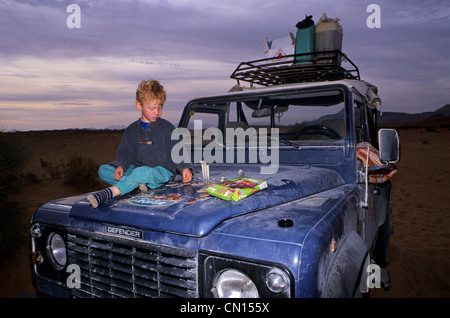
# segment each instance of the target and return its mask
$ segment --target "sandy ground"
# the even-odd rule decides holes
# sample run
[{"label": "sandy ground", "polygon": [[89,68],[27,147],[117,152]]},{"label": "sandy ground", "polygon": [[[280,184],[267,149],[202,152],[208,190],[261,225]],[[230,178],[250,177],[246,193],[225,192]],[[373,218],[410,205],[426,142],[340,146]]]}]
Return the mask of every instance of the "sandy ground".
[{"label": "sandy ground", "polygon": [[[398,164],[399,171],[393,179],[393,196],[394,234],[391,238],[390,261],[388,268],[392,284],[390,290],[376,289],[371,290],[371,297],[380,298],[421,298],[450,297],[450,217],[448,209],[450,205],[450,197],[447,193],[449,187],[450,169],[446,164],[450,158],[450,128],[437,128],[437,131],[430,131],[424,128],[399,129],[402,154],[401,160]],[[117,147],[121,137],[121,132],[115,131],[47,131],[22,133],[30,145],[32,151],[29,164],[24,172],[32,172],[42,180],[39,184],[24,185],[14,198],[24,203],[25,213],[23,224],[24,243],[16,254],[0,261],[0,297],[14,297],[23,292],[37,294],[33,282],[30,260],[30,252],[28,228],[32,214],[40,205],[51,200],[95,190],[87,188],[77,188],[64,184],[62,179],[45,179],[41,177],[44,173],[40,164],[40,159],[57,164],[65,161],[75,152],[85,157],[92,157],[98,165],[114,160]]]}]

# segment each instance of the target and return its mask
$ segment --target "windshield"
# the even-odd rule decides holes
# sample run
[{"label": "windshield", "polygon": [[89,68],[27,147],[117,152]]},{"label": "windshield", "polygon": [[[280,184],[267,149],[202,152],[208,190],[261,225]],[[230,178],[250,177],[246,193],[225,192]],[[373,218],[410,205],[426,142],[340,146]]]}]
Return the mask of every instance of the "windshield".
[{"label": "windshield", "polygon": [[346,130],[345,93],[343,88],[330,86],[326,89],[315,89],[288,91],[267,91],[248,90],[250,92],[225,95],[215,98],[205,98],[194,100],[187,106],[180,124],[183,143],[190,151],[193,162],[197,163],[202,160],[219,163],[225,162],[252,163],[270,163],[270,168],[277,167],[278,163],[301,164],[339,165],[343,162],[345,149],[343,141],[348,134]]},{"label": "windshield", "polygon": [[310,143],[333,142],[342,140],[346,135],[344,104],[344,92],[338,88],[324,91],[311,91],[303,93],[287,94],[288,93],[259,96],[242,96],[242,98],[224,102],[211,102],[203,104],[193,105],[189,115],[187,127],[192,133],[194,129],[216,127],[223,131],[227,128],[240,128],[247,129],[253,127],[258,134],[264,129],[270,137],[271,128],[277,128],[277,132],[280,139],[295,143]]}]

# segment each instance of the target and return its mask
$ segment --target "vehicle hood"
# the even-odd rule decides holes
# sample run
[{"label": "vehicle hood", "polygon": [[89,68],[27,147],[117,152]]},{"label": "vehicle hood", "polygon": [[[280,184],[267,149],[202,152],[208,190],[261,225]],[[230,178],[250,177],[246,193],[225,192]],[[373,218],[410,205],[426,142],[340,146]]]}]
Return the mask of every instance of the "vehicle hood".
[{"label": "vehicle hood", "polygon": [[[267,182],[268,187],[239,201],[227,201],[216,197],[208,196],[203,200],[197,200],[204,189],[210,183],[202,179],[198,179],[190,185],[168,186],[146,192],[137,190],[127,195],[113,199],[95,209],[92,208],[86,199],[82,199],[74,204],[70,212],[70,217],[80,219],[87,219],[112,224],[136,227],[143,229],[200,237],[205,236],[225,220],[240,215],[260,210],[328,190],[340,186],[345,183],[342,177],[336,172],[330,169],[314,167],[281,166],[276,174],[261,175],[259,166],[243,166],[233,165],[230,171],[230,165],[211,166],[211,180],[218,180],[222,177],[229,179],[236,178],[238,169],[244,171],[245,177],[261,179]],[[155,196],[166,196],[167,200],[154,200]],[[202,175],[195,168],[195,175]]]}]

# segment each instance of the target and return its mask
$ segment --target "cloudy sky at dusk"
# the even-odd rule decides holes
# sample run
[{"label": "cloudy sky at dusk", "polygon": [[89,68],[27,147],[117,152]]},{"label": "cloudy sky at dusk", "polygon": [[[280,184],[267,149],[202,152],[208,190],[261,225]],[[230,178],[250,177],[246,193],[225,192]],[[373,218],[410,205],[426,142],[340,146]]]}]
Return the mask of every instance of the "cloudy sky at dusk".
[{"label": "cloudy sky at dusk", "polygon": [[[104,128],[112,126],[125,126],[140,116],[134,105],[136,85],[143,79],[152,78],[160,80],[169,93],[163,116],[177,124],[182,109],[190,98],[225,92],[236,83],[229,76],[240,62],[263,57],[262,38],[277,39],[296,32],[295,24],[309,14],[317,22],[323,12],[332,18],[339,18],[344,31],[343,50],[359,68],[362,78],[376,85],[383,100],[383,110],[412,113],[435,110],[450,102],[450,4],[448,0],[276,0],[130,0],[118,1],[96,0],[0,0],[0,130],[36,130],[78,128]],[[381,28],[369,28],[366,21],[370,14],[366,9],[372,3],[380,6]],[[80,9],[80,28],[69,28],[66,21],[73,11],[67,12],[67,6],[77,4]]]}]

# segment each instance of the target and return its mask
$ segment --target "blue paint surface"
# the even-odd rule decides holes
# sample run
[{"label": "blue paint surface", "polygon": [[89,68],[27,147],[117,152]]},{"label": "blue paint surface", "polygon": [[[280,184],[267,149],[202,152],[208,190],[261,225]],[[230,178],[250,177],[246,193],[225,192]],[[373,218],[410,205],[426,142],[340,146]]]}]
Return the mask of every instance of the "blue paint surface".
[{"label": "blue paint surface", "polygon": [[[161,231],[199,237],[206,235],[219,224],[228,218],[273,206],[324,191],[344,184],[343,178],[336,172],[329,169],[313,167],[285,166],[280,168],[277,174],[269,175],[259,175],[259,168],[243,167],[238,166],[234,169],[244,168],[248,177],[266,180],[268,184],[267,188],[244,199],[236,202],[211,197],[205,200],[192,203],[185,202],[199,195],[200,186],[185,185],[177,188],[164,187],[148,193],[160,195],[176,193],[181,200],[152,205],[145,204],[144,193],[136,191],[129,195],[112,200],[100,206],[96,209],[91,208],[88,202],[84,199],[74,204],[70,212],[70,217],[88,219],[98,221],[137,227],[150,230]],[[212,164],[211,169],[212,178],[215,173],[222,176],[228,173],[222,170],[219,165],[216,169]],[[142,202],[141,206],[130,202]]]}]

